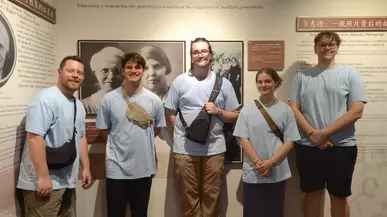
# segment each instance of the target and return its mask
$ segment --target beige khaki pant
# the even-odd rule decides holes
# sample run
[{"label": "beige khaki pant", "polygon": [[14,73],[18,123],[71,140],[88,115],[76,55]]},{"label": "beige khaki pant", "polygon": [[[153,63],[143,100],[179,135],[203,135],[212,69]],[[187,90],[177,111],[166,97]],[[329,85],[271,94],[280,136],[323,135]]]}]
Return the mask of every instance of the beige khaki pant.
[{"label": "beige khaki pant", "polygon": [[36,191],[31,191],[23,190],[24,203],[25,207],[25,216],[28,217],[75,217],[74,211],[72,207],[72,202],[75,190],[73,189],[59,189],[57,190],[53,190],[49,196],[39,196]]},{"label": "beige khaki pant", "polygon": [[211,156],[194,156],[174,153],[175,165],[175,174],[177,181],[180,194],[181,206],[181,215],[184,217],[218,217],[220,213],[220,208],[219,204],[221,187],[224,181],[224,154],[222,154]]}]

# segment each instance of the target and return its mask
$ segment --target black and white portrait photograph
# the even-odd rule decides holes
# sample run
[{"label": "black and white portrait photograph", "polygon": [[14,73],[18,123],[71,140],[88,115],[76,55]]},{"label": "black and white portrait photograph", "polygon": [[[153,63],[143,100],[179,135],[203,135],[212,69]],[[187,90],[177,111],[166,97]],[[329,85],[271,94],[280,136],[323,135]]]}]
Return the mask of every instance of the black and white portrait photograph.
[{"label": "black and white portrait photograph", "polygon": [[15,65],[16,59],[15,38],[10,24],[7,19],[5,15],[0,11],[0,88],[8,81],[13,71]]},{"label": "black and white portrait photograph", "polygon": [[[244,48],[243,41],[210,41],[212,48],[213,52],[212,65],[212,70],[217,74],[222,76],[226,78],[230,81],[233,86],[235,92],[239,103],[243,106],[243,54],[244,54],[243,50]],[[235,125],[224,123],[224,131],[226,142],[227,150],[225,158],[226,163],[242,163],[242,151],[237,139],[233,136],[233,132]]]},{"label": "black and white portrait photograph", "polygon": [[83,59],[85,63],[85,79],[83,84],[80,89],[80,98],[84,105],[87,114],[97,114],[99,101],[108,92],[120,86],[123,78],[121,68],[121,58],[125,53],[132,52],[137,52],[143,56],[146,61],[146,68],[141,83],[144,87],[150,90],[159,96],[164,102],[170,86],[175,78],[184,72],[185,66],[185,41],[150,41],[106,40],[78,40],[78,53]]}]

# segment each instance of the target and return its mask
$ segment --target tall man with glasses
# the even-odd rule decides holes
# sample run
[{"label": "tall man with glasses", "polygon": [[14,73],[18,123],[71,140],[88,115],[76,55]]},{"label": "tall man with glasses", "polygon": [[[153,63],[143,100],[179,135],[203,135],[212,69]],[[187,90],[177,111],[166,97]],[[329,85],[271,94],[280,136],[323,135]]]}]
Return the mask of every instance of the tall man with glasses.
[{"label": "tall man with glasses", "polygon": [[318,57],[318,65],[297,73],[293,82],[290,104],[295,114],[302,138],[300,144],[296,144],[297,165],[300,176],[300,188],[306,195],[304,201],[304,217],[311,217],[320,216],[320,206],[324,190],[328,190],[331,202],[331,217],[349,217],[349,208],[347,197],[351,195],[351,188],[352,178],[357,156],[357,149],[355,135],[355,122],[361,118],[366,100],[365,92],[361,74],[357,69],[339,64],[335,62],[335,57],[338,52],[341,40],[338,34],[333,32],[321,32],[314,38],[314,50]]},{"label": "tall man with glasses", "polygon": [[[173,152],[175,163],[175,174],[178,181],[181,203],[181,215],[185,217],[216,217],[220,215],[219,198],[220,192],[224,177],[224,153],[226,150],[225,138],[223,132],[223,126],[224,122],[235,123],[238,117],[239,112],[236,110],[240,107],[232,84],[226,79],[222,77],[222,83],[219,94],[214,103],[208,102],[216,80],[216,75],[211,69],[212,51],[210,43],[204,38],[196,38],[191,45],[191,63],[192,67],[190,71],[177,77],[171,86],[168,95],[165,105],[167,118],[174,133]],[[182,123],[180,116],[176,117],[179,111],[189,127],[202,109],[203,108],[211,116],[208,135],[205,144],[198,143],[191,140],[186,137],[186,129]]]}]

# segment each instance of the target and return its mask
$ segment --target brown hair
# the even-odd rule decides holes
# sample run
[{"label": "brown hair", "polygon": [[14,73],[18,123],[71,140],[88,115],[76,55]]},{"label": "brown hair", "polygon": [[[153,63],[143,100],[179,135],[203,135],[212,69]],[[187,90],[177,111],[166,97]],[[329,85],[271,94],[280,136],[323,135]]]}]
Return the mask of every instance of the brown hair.
[{"label": "brown hair", "polygon": [[337,46],[339,46],[341,42],[340,36],[337,33],[328,31],[324,31],[319,33],[315,36],[314,40],[314,44],[316,47],[318,43],[321,39],[326,38],[337,43]]},{"label": "brown hair", "polygon": [[274,69],[266,67],[261,69],[257,72],[255,80],[257,84],[258,82],[258,78],[259,74],[265,73],[266,74],[270,75],[274,81],[274,82],[278,84],[277,88],[281,85],[283,80]]},{"label": "brown hair", "polygon": [[[198,37],[197,39],[196,37],[194,41],[191,41],[190,51],[190,55],[192,55],[192,45],[197,42],[206,42],[208,44],[209,54],[209,55],[213,56],[213,53],[212,48],[210,43],[206,38],[202,37]],[[193,65],[191,60],[191,64],[190,71],[193,70]],[[211,57],[210,64],[211,66],[212,60],[212,59]]]},{"label": "brown hair", "polygon": [[83,66],[84,64],[83,59],[81,57],[77,56],[67,56],[63,58],[60,63],[59,68],[61,70],[62,70],[68,60],[71,60],[76,61],[82,64]]},{"label": "brown hair", "polygon": [[135,52],[130,52],[132,53],[125,53],[122,58],[121,64],[123,69],[124,69],[127,62],[131,62],[136,64],[140,66],[145,70],[146,65],[146,61],[145,60],[139,53]]},{"label": "brown hair", "polygon": [[191,55],[192,53],[192,45],[197,42],[206,42],[208,45],[209,53],[212,57],[213,53],[212,48],[209,41],[205,38],[199,37],[200,38],[195,38],[195,40],[191,42],[190,53]]}]

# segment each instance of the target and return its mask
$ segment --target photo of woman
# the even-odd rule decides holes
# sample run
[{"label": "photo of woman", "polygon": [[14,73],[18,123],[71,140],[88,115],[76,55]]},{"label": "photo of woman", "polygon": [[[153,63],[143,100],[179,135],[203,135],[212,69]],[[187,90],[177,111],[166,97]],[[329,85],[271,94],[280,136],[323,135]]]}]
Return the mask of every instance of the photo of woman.
[{"label": "photo of woman", "polygon": [[139,53],[145,58],[146,62],[146,68],[144,72],[144,75],[141,82],[143,86],[153,92],[160,97],[163,102],[166,97],[169,87],[166,82],[166,78],[171,72],[171,64],[166,54],[160,47],[154,46],[145,46],[140,49]]}]

